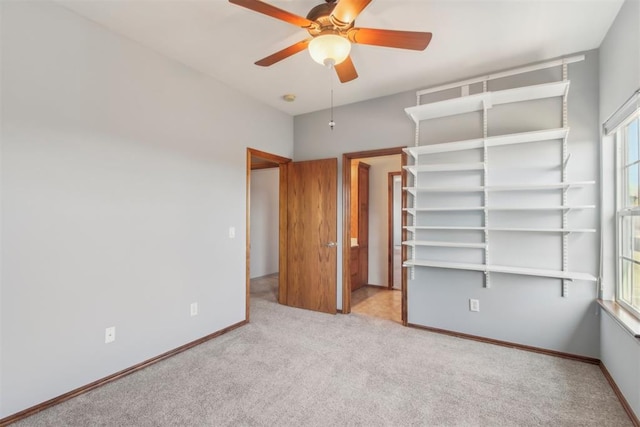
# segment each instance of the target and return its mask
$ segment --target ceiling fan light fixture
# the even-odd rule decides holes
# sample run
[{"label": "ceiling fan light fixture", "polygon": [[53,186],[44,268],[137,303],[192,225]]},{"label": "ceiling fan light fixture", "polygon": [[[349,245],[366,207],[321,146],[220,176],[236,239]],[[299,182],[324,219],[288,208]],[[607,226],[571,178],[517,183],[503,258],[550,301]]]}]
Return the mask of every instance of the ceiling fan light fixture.
[{"label": "ceiling fan light fixture", "polygon": [[345,38],[336,34],[321,34],[311,40],[308,46],[309,53],[314,61],[322,65],[329,66],[333,66],[341,63],[350,55],[351,43]]}]

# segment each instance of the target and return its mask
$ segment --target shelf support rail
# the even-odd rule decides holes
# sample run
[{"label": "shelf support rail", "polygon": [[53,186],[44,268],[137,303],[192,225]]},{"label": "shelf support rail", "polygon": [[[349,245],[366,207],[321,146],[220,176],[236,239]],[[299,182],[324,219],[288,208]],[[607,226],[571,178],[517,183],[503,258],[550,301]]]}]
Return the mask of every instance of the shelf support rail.
[{"label": "shelf support rail", "polygon": [[[415,124],[414,146],[416,147],[420,146],[419,145],[420,124],[418,120]],[[418,93],[416,96],[416,105],[419,106],[420,104],[420,96]],[[414,159],[414,163],[416,159]]]},{"label": "shelf support rail", "polygon": [[[483,185],[484,189],[483,192],[484,218],[484,241],[485,245],[484,252],[484,257],[485,265],[490,265],[489,252],[489,212],[487,208],[489,206],[488,177],[488,148],[486,139],[488,136],[488,109],[492,105],[488,105],[487,101],[483,99],[483,108],[482,112],[483,124]],[[490,288],[490,273],[485,270],[484,273],[484,288]],[[488,82],[485,78],[483,82],[483,93],[486,93],[488,89]]]},{"label": "shelf support rail", "polygon": [[[419,147],[420,123],[416,121],[415,126],[415,137],[414,143],[415,147]],[[411,174],[412,185],[417,188],[418,186],[418,179],[419,173],[414,173],[416,174]],[[407,250],[411,251],[411,260],[415,262],[416,258],[416,251],[418,249],[414,246],[407,248]],[[412,265],[409,270],[409,279],[414,281],[415,277],[415,267],[416,266]],[[407,203],[410,196],[411,198],[411,206],[415,207],[415,196],[407,193]],[[411,157],[413,158],[413,165],[418,165],[418,153]],[[412,215],[412,223],[414,227],[417,226],[417,215]],[[411,231],[412,233],[412,237],[415,241],[416,237],[416,233],[415,228]],[[416,94],[416,104],[419,105],[420,103],[420,96]]]},{"label": "shelf support rail", "polygon": [[[567,177],[567,167],[570,156],[568,152],[568,134],[563,137],[561,160],[562,166],[561,171],[562,177],[562,184],[566,183]],[[562,271],[566,272],[568,268],[568,251],[569,247],[568,242],[568,233],[562,233]],[[568,127],[568,104],[567,93],[565,92],[562,98],[562,127],[564,128]],[[561,293],[562,297],[568,297],[570,279],[562,279],[562,289]],[[562,68],[562,78],[565,83],[568,79],[568,72],[567,61],[563,59]],[[562,229],[568,229],[568,210],[564,210],[562,213]],[[563,190],[562,193],[562,206],[567,206],[567,191]]]}]

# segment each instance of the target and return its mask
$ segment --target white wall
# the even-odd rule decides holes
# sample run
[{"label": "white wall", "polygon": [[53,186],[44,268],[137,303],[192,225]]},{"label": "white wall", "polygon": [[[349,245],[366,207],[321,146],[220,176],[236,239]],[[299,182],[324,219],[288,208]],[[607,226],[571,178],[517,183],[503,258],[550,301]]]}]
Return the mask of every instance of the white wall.
[{"label": "white wall", "polygon": [[279,266],[279,168],[251,170],[250,209],[250,239],[251,243],[250,262],[250,278],[260,277],[278,272]]},{"label": "white wall", "polygon": [[388,287],[388,173],[401,171],[401,155],[392,155],[361,159],[364,162],[370,165],[369,174],[369,253],[368,284]]},{"label": "white wall", "polygon": [[[595,304],[596,290],[592,283],[577,283],[571,286],[571,297],[561,298],[559,281],[515,276],[496,278],[494,288],[483,289],[481,275],[456,271],[453,277],[438,273],[431,280],[421,276],[408,284],[409,323],[441,328],[560,351],[594,357],[599,355],[598,321]],[[404,113],[404,108],[415,105],[415,91],[335,108],[336,127],[332,133],[326,126],[325,111],[296,116],[294,120],[294,158],[298,160],[338,156],[345,152],[414,145],[414,126]],[[569,180],[597,180],[598,116],[598,58],[596,50],[587,53],[586,61],[568,66],[571,85],[569,104],[570,140],[572,159]],[[538,129],[546,124],[559,126],[559,104],[544,101],[516,108],[516,113],[507,126],[495,126],[496,121],[490,122],[490,133],[495,134]],[[424,127],[429,143],[473,137],[481,130],[481,119],[464,117],[442,122]],[[570,269],[597,274],[598,240],[596,235],[586,235],[572,241]],[[533,84],[550,79],[548,72],[530,74],[494,83],[494,88]],[[597,189],[582,189],[578,200],[594,205],[597,201]],[[480,298],[484,304],[481,313],[471,316],[468,310],[468,298]],[[579,219],[592,228],[597,228],[597,211],[591,211]],[[505,256],[509,255],[509,247],[521,245],[516,237],[505,243]],[[516,170],[522,163],[521,155],[514,155],[512,162]],[[341,307],[341,274],[338,274],[338,300]],[[497,109],[490,114],[511,114]],[[338,211],[343,208],[338,194]]]},{"label": "white wall", "polygon": [[[0,417],[7,416],[245,319],[245,224],[246,146],[290,157],[292,153],[292,118],[256,102],[210,78],[117,35],[51,2],[1,2],[2,155],[1,168],[2,224]],[[116,326],[116,342],[104,344],[105,327]],[[190,318],[189,304],[199,302],[199,315]],[[236,239],[228,239],[228,227],[236,227]]]},{"label": "white wall", "polygon": [[[640,2],[633,0],[626,0],[617,17],[602,43],[600,49],[600,123],[602,123],[640,87]],[[616,323],[607,312],[602,311],[600,324],[601,338],[600,348],[602,361],[609,371],[637,416],[640,416],[640,343]],[[603,299],[613,299],[615,294],[615,207],[614,178],[615,174],[614,149],[611,139],[607,138],[603,140],[601,156],[602,161],[603,199],[602,222],[603,252]]]}]

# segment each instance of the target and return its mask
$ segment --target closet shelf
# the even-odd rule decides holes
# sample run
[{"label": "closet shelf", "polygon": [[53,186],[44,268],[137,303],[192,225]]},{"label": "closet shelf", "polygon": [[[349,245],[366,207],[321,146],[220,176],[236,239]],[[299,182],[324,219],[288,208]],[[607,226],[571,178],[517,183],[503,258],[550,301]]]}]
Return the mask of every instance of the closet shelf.
[{"label": "closet shelf", "polygon": [[403,245],[415,247],[417,246],[434,247],[441,247],[464,248],[471,248],[484,249],[488,246],[486,244],[481,242],[477,243],[450,242],[442,241],[431,241],[413,240],[401,242]]},{"label": "closet shelf", "polygon": [[415,267],[415,266],[476,271],[488,273],[500,273],[531,276],[554,278],[568,280],[597,281],[596,277],[590,274],[585,273],[538,269],[519,267],[480,264],[448,262],[425,260],[408,260],[403,263],[403,267]]},{"label": "closet shelf", "polygon": [[416,123],[425,120],[472,112],[481,111],[485,108],[491,108],[492,106],[525,101],[562,96],[567,93],[569,86],[569,81],[556,82],[497,91],[481,93],[405,108],[406,114]]},{"label": "closet shelf", "polygon": [[568,135],[569,127],[564,128],[560,128],[537,131],[526,132],[466,140],[427,145],[423,145],[405,148],[404,151],[415,158],[420,155],[459,151],[484,148],[485,144],[489,147],[546,141],[550,140],[563,139]]}]

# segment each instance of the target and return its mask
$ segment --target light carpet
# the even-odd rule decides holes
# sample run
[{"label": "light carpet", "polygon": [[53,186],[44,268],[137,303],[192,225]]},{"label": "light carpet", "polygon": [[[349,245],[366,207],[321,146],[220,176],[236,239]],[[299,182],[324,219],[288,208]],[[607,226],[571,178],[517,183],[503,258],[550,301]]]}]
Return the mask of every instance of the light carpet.
[{"label": "light carpet", "polygon": [[584,363],[407,328],[392,322],[355,314],[334,316],[281,306],[275,303],[276,282],[274,278],[252,283],[250,324],[164,361],[30,417],[15,426],[289,426],[416,426],[631,426],[631,422],[598,367]]}]

